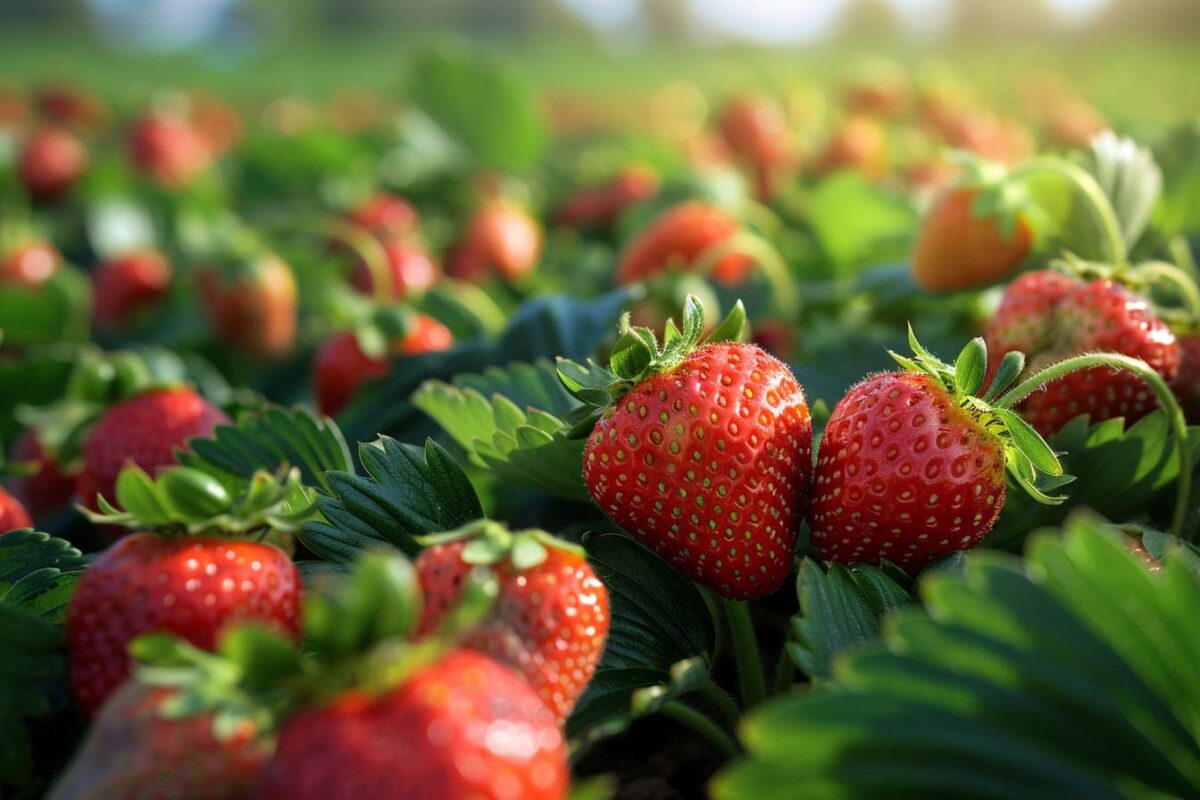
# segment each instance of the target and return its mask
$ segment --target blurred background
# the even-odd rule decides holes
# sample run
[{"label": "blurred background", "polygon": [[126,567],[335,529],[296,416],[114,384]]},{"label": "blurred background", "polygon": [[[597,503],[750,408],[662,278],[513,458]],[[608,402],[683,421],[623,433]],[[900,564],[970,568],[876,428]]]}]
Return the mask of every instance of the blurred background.
[{"label": "blurred background", "polygon": [[917,69],[951,68],[1001,103],[1015,102],[1018,89],[1051,71],[1075,84],[1083,94],[1114,118],[1148,117],[1152,122],[1200,109],[1200,82],[1193,80],[1200,65],[1200,3],[1195,0],[670,0],[108,0],[4,0],[0,5],[0,77],[18,83],[64,76],[116,97],[135,96],[165,84],[205,87],[246,102],[287,91],[322,98],[354,86],[386,89],[402,79],[407,54],[443,37],[468,40],[474,47],[513,54],[515,66],[553,102],[558,94],[586,100],[586,115],[603,120],[642,113],[632,102],[682,79],[718,93],[760,84],[773,91],[808,81],[821,82],[862,69],[863,56],[883,57]]}]

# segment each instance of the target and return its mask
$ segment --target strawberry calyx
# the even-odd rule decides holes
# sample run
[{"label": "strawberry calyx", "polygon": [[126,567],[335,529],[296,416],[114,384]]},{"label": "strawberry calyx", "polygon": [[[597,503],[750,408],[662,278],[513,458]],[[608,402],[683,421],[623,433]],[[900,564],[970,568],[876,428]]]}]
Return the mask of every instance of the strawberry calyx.
[{"label": "strawberry calyx", "polygon": [[95,499],[99,510],[95,511],[82,504],[76,506],[93,523],[119,526],[171,536],[269,537],[282,544],[316,513],[317,491],[303,485],[299,468],[281,469],[276,475],[261,469],[247,479],[225,476],[219,477],[199,468],[179,465],[163,468],[153,478],[137,465],[130,464],[121,471],[116,482],[114,503],[99,494]]},{"label": "strawberry calyx", "polygon": [[1024,220],[1036,224],[1039,213],[1037,206],[1033,203],[1027,187],[1021,182],[1011,179],[1011,173],[1006,165],[963,151],[954,151],[949,156],[949,161],[963,169],[959,179],[950,187],[950,191],[968,191],[973,193],[970,206],[971,213],[977,220],[995,220],[1004,239],[1012,240],[1016,237],[1019,223]]},{"label": "strawberry calyx", "polygon": [[259,737],[270,738],[295,711],[327,703],[351,689],[370,698],[391,690],[456,646],[458,639],[488,613],[498,591],[495,580],[472,574],[467,580],[460,603],[434,635],[414,641],[422,613],[421,587],[415,570],[408,560],[395,553],[377,552],[363,555],[349,574],[321,573],[309,581],[304,611],[305,641],[300,647],[279,633],[247,621],[223,630],[214,652],[201,649],[172,634],[151,634],[135,639],[129,651],[136,660],[135,677],[146,684],[175,690],[158,712],[168,719],[212,714],[215,738],[225,740],[252,722]]},{"label": "strawberry calyx", "polygon": [[129,351],[108,352],[88,351],[81,355],[68,377],[66,392],[62,398],[44,406],[22,406],[17,409],[16,417],[25,427],[34,430],[43,449],[57,463],[69,472],[77,470],[82,456],[83,443],[92,427],[108,408],[122,401],[151,390],[178,388],[183,382],[167,375],[157,374],[143,355]]},{"label": "strawberry calyx", "polygon": [[1175,317],[1182,316],[1189,320],[1200,321],[1200,291],[1194,278],[1186,271],[1173,264],[1162,261],[1153,260],[1132,264],[1125,263],[1114,265],[1087,260],[1068,252],[1050,262],[1049,268],[1054,271],[1085,282],[1097,280],[1111,280],[1152,301],[1159,296],[1156,289],[1167,288],[1180,305],[1165,306],[1154,301],[1155,312],[1163,317]]},{"label": "strawberry calyx", "polygon": [[667,373],[679,366],[691,353],[704,344],[726,341],[745,341],[749,333],[745,309],[740,300],[718,326],[705,336],[705,315],[703,306],[695,296],[689,294],[685,300],[680,326],[673,319],[667,321],[661,342],[651,329],[632,326],[629,311],[622,315],[619,325],[619,336],[612,349],[607,368],[589,359],[586,366],[570,360],[560,358],[557,365],[559,377],[565,388],[585,405],[567,415],[566,422],[571,426],[568,437],[584,438],[603,413],[637,385],[652,376]]},{"label": "strawberry calyx", "polygon": [[520,573],[544,563],[552,549],[584,557],[584,551],[581,547],[567,542],[539,529],[511,531],[502,523],[487,519],[472,522],[453,531],[431,534],[417,538],[418,544],[428,547],[465,541],[461,560],[470,565],[489,567],[507,561]]},{"label": "strawberry calyx", "polygon": [[1003,447],[1006,469],[1022,489],[1041,504],[1057,504],[1066,500],[1064,496],[1049,494],[1074,479],[1065,474],[1056,454],[1039,434],[1011,408],[994,400],[1015,381],[1024,369],[1025,356],[1017,351],[1006,353],[989,386],[984,386],[987,369],[987,352],[983,337],[977,337],[966,344],[952,365],[940,360],[919,343],[910,325],[908,331],[908,342],[914,354],[911,358],[889,351],[894,360],[907,371],[926,374],[937,380],[954,402],[975,420],[980,428],[999,438]]}]

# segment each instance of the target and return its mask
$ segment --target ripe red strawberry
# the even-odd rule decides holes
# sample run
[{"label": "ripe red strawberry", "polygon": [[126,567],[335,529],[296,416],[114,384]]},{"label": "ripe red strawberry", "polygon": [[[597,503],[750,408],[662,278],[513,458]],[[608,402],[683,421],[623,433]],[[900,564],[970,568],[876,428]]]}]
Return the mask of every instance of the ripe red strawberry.
[{"label": "ripe red strawberry", "polygon": [[140,635],[158,631],[172,633],[203,649],[213,649],[219,631],[235,620],[253,620],[293,636],[299,632],[300,577],[290,558],[276,547],[256,542],[200,537],[167,538],[150,533],[136,533],[122,538],[95,560],[83,574],[68,605],[65,622],[71,682],[77,702],[86,713],[93,714],[129,675],[127,644]]},{"label": "ripe red strawberry", "polygon": [[76,487],[76,476],[64,474],[54,457],[44,449],[34,430],[29,429],[19,438],[12,453],[12,461],[33,463],[37,470],[32,474],[18,478],[13,485],[14,494],[37,520],[42,520],[65,507],[74,496]]},{"label": "ripe red strawberry", "polygon": [[78,138],[65,129],[50,127],[43,127],[33,131],[26,140],[19,155],[18,170],[21,182],[27,191],[34,199],[42,201],[53,201],[65,196],[88,168],[88,152]]},{"label": "ripe red strawberry", "polygon": [[229,422],[224,414],[190,388],[152,390],[125,400],[109,408],[88,434],[83,446],[83,469],[78,483],[81,501],[90,508],[96,508],[96,495],[100,494],[110,501],[114,500],[116,480],[122,468],[129,463],[135,464],[152,475],[160,468],[175,463],[174,449],[183,448],[188,438],[208,435],[216,425]]},{"label": "ripe red strawberry", "polygon": [[76,755],[49,795],[50,800],[88,800],[92,798],[172,798],[176,800],[240,800],[250,796],[250,787],[269,755],[269,748],[255,736],[254,723],[247,719],[235,728],[227,738],[216,739],[212,713],[173,719],[164,715],[164,706],[174,696],[171,689],[149,687],[135,680],[127,681],[101,709]]},{"label": "ripe red strawberry", "polygon": [[399,686],[375,697],[355,689],[342,694],[329,705],[297,713],[283,727],[274,754],[262,772],[252,796],[261,800],[374,800],[402,796],[412,798],[474,798],[485,800],[561,800],[567,796],[569,777],[566,746],[552,713],[517,675],[483,654],[460,648],[414,673]]},{"label": "ripe red strawberry", "polygon": [[[593,675],[603,651],[610,622],[607,592],[580,551],[537,531],[511,533],[495,523],[485,523],[482,529],[475,527],[424,550],[414,563],[424,592],[424,610],[419,635],[429,635],[460,602],[467,576],[480,560],[465,561],[463,552],[470,541],[485,542],[493,548],[492,570],[499,582],[499,594],[488,616],[461,640],[462,645],[480,650],[521,673],[562,725]],[[528,557],[529,547],[543,554],[540,562]],[[518,559],[518,547],[527,550]]]},{"label": "ripe red strawberry", "polygon": [[210,153],[215,157],[220,157],[234,148],[242,138],[244,126],[240,115],[236,109],[212,95],[201,91],[191,91],[188,96],[187,119],[196,132],[205,143]]},{"label": "ripe red strawberry", "polygon": [[[1084,352],[1110,351],[1142,359],[1167,380],[1174,379],[1179,367],[1179,348],[1172,330],[1154,314],[1147,300],[1111,280],[1085,281],[1052,273],[1038,272],[1025,274],[1009,286],[998,310],[988,324],[986,334],[989,350],[997,357],[1014,349],[1027,353],[1029,372]],[[1028,397],[1021,406],[1021,413],[1042,436],[1050,436],[1077,415],[1085,414],[1094,422],[1123,416],[1129,424],[1158,407],[1152,391],[1136,376],[1104,367],[1064,375]]]},{"label": "ripe red strawberry", "polygon": [[184,119],[170,115],[158,114],[144,116],[135,121],[129,131],[126,146],[133,167],[139,172],[165,188],[173,190],[184,188],[209,169],[212,162],[212,155],[204,138]]},{"label": "ripe red strawberry", "polygon": [[419,224],[419,218],[414,207],[402,198],[385,192],[379,192],[369,197],[365,202],[351,212],[348,217],[349,221],[362,227],[381,238],[390,239],[407,235],[415,231]]},{"label": "ripe red strawberry", "polygon": [[205,268],[198,272],[199,284],[208,318],[213,329],[226,343],[241,348],[258,357],[277,358],[287,354],[295,344],[297,321],[298,287],[290,267],[278,257],[268,253],[229,270],[230,275],[219,269]]},{"label": "ripe red strawberry", "polygon": [[0,257],[0,284],[10,284],[33,288],[41,285],[54,276],[62,268],[62,258],[57,249],[47,242],[35,239],[27,239],[7,249]]},{"label": "ripe red strawberry", "polygon": [[[388,276],[387,298],[398,299],[420,295],[434,285],[441,271],[438,265],[418,242],[409,238],[394,237],[382,243],[387,258]],[[373,293],[373,277],[366,263],[359,259],[351,276],[351,284],[361,292],[369,295]]]},{"label": "ripe red strawberry", "polygon": [[1179,351],[1179,366],[1177,374],[1171,383],[1171,387],[1183,410],[1189,424],[1200,424],[1200,336],[1189,335],[1178,337]]},{"label": "ripe red strawberry", "polygon": [[[314,366],[314,394],[318,408],[323,415],[332,416],[340,412],[349,402],[362,383],[388,374],[390,358],[384,357],[372,357],[364,352],[355,334],[347,331],[334,334],[324,341],[317,351]],[[392,355],[414,355],[448,349],[453,345],[453,335],[447,327],[435,319],[423,314],[414,314],[410,319],[408,331],[393,341]]]},{"label": "ripe red strawberry", "polygon": [[[685,306],[683,334],[674,336],[658,353],[647,352],[652,334],[626,330],[614,348],[610,391],[631,387],[605,410],[591,433],[584,454],[584,478],[591,496],[610,518],[689,577],[729,599],[751,599],[776,590],[791,571],[797,533],[808,506],[812,468],[812,424],[802,389],[786,366],[754,345],[715,341],[698,347],[704,315],[692,297]],[[586,401],[597,393],[572,377],[571,364],[559,370],[569,388]],[[737,335],[745,318],[739,303],[736,321],[723,323],[712,336]]]},{"label": "ripe red strawberry", "polygon": [[842,170],[856,170],[869,179],[879,179],[885,176],[890,166],[890,158],[887,132],[877,120],[868,117],[856,116],[848,119],[834,131],[818,161],[819,172],[826,173]]},{"label": "ripe red strawberry", "polygon": [[[739,231],[739,223],[732,215],[722,209],[700,202],[686,202],[667,209],[654,218],[625,248],[617,270],[616,281],[623,285],[640,281],[673,268],[690,271],[709,249],[725,243]],[[722,283],[735,284],[743,280],[754,262],[748,256],[734,252],[721,257],[711,269],[712,278]]]},{"label": "ripe red strawberry", "polygon": [[609,181],[598,187],[585,187],[578,190],[568,198],[555,214],[555,221],[557,225],[573,228],[610,228],[626,209],[656,194],[659,187],[659,178],[654,170],[644,165],[633,164],[623,168]]},{"label": "ripe red strawberry", "polygon": [[20,501],[0,486],[0,534],[16,529],[33,527],[33,523],[29,513]]},{"label": "ripe red strawberry", "polygon": [[784,160],[787,154],[787,119],[782,107],[771,99],[748,97],[738,97],[729,101],[722,110],[718,125],[722,136],[729,150],[735,155],[751,164],[772,165]]},{"label": "ripe red strawberry", "polygon": [[475,211],[462,238],[447,258],[447,273],[460,280],[476,280],[490,273],[496,273],[505,280],[516,280],[531,274],[536,267],[541,254],[542,232],[539,224],[526,210],[513,203],[501,200],[491,200]]},{"label": "ripe red strawberry", "polygon": [[1007,232],[1002,218],[996,213],[979,213],[975,208],[980,191],[971,187],[958,187],[945,192],[927,213],[918,232],[912,257],[913,276],[919,285],[931,291],[949,291],[981,286],[1003,278],[1015,270],[1031,251],[1032,233],[1024,217],[1015,215]]},{"label": "ripe red strawberry", "polygon": [[[810,517],[811,541],[823,559],[845,563],[890,561],[913,574],[940,557],[977,545],[992,528],[1003,506],[1006,493],[1005,471],[1010,465],[1018,481],[1038,499],[1047,499],[1034,486],[1039,473],[1060,476],[1061,468],[1046,444],[1010,409],[992,406],[976,396],[983,384],[985,352],[980,339],[970,344],[956,363],[962,364],[970,349],[977,348],[974,369],[951,368],[927,355],[913,339],[916,360],[896,358],[909,370],[873,376],[852,387],[831,413],[818,452]],[[1010,364],[989,397],[1014,378],[1017,367]]]},{"label": "ripe red strawberry", "polygon": [[113,328],[128,322],[131,316],[146,308],[155,306],[166,294],[172,277],[172,267],[161,254],[151,249],[125,254],[99,265],[93,273],[94,301],[94,319],[99,326]]},{"label": "ripe red strawberry", "polygon": [[36,93],[35,104],[39,113],[49,121],[83,133],[95,133],[105,128],[108,122],[108,110],[96,97],[79,87],[59,82],[44,86]]}]

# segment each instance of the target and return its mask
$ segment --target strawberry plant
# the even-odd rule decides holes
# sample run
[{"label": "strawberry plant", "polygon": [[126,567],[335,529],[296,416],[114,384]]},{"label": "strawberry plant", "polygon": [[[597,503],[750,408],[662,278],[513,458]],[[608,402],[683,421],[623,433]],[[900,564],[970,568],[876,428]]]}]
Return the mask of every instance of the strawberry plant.
[{"label": "strawberry plant", "polygon": [[[1194,797],[1200,784],[1199,662],[1200,414],[1200,134],[1160,106],[1165,46],[1128,71],[1138,102],[1083,94],[1057,75],[982,80],[879,61],[827,64],[794,83],[745,48],[731,70],[715,45],[694,75],[682,48],[666,81],[627,47],[605,72],[638,75],[627,92],[603,92],[529,43],[515,66],[494,46],[416,48],[410,38],[353,88],[333,85],[367,63],[359,52],[326,71],[334,45],[305,52],[321,68],[322,92],[260,90],[233,60],[226,90],[161,91],[170,59],[106,92],[106,73],[26,88],[26,64],[0,90],[0,333],[0,798],[541,798]],[[1091,45],[1038,59],[1096,82]]]}]

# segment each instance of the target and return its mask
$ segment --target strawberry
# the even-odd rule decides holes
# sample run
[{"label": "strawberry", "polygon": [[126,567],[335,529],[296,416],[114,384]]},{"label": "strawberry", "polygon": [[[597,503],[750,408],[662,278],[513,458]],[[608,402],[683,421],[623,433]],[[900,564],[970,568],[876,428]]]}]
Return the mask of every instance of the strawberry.
[{"label": "strawberry", "polygon": [[733,154],[749,163],[769,165],[778,163],[786,157],[787,143],[787,121],[783,110],[778,103],[766,98],[736,97],[727,102],[722,110],[718,123],[723,140]]},{"label": "strawberry", "polygon": [[293,563],[285,553],[273,546],[256,542],[203,537],[168,537],[136,532],[121,539],[92,562],[79,581],[67,609],[65,622],[71,683],[79,705],[88,714],[94,713],[129,675],[127,644],[140,635],[155,632],[170,632],[203,649],[213,649],[219,630],[233,621],[250,619],[294,636],[299,631],[300,578]]},{"label": "strawberry", "polygon": [[112,695],[94,721],[83,744],[49,795],[50,800],[86,800],[90,798],[172,798],[176,800],[239,800],[249,796],[250,786],[270,754],[268,748],[255,737],[255,724],[247,719],[219,741],[215,736],[212,713],[180,718],[166,716],[165,709],[175,695],[171,689],[151,687],[131,679]]},{"label": "strawberry", "polygon": [[212,155],[206,141],[186,120],[176,116],[152,113],[135,120],[128,133],[126,144],[128,155],[135,170],[168,190],[177,190],[187,186],[211,167]]},{"label": "strawberry", "polygon": [[159,468],[175,463],[174,450],[183,447],[189,438],[208,435],[216,425],[228,422],[223,413],[190,388],[151,390],[125,400],[109,408],[89,432],[83,446],[83,467],[79,482],[79,495],[85,505],[94,509],[98,493],[111,501],[114,497],[117,476],[126,464],[133,463],[152,474]]},{"label": "strawberry", "polygon": [[1171,387],[1181,406],[1189,424],[1200,424],[1200,336],[1189,335],[1178,337],[1179,353],[1179,365],[1177,374],[1172,382]]},{"label": "strawberry", "polygon": [[[439,276],[440,268],[420,244],[412,239],[397,236],[383,242],[383,247],[387,258],[388,278],[387,297],[391,299],[401,299],[422,294],[434,284]],[[373,293],[373,277],[367,264],[359,258],[351,276],[351,285],[367,296]]]},{"label": "strawberry", "polygon": [[657,194],[660,179],[654,170],[644,165],[632,164],[621,169],[612,179],[600,186],[581,188],[571,195],[556,212],[554,217],[556,225],[572,228],[611,228],[626,209]]},{"label": "strawberry", "polygon": [[76,487],[76,476],[65,474],[51,453],[46,451],[34,430],[30,428],[18,439],[13,451],[12,460],[17,463],[26,462],[35,465],[35,471],[31,474],[17,479],[13,486],[14,494],[28,509],[31,515],[40,520],[44,519],[65,507],[74,496]]},{"label": "strawberry", "polygon": [[55,201],[67,194],[88,168],[88,152],[76,136],[62,128],[43,127],[33,131],[25,141],[18,158],[18,172],[22,185],[33,198],[40,201]]},{"label": "strawberry", "polygon": [[295,344],[297,321],[298,287],[290,267],[275,254],[265,253],[249,258],[231,269],[203,268],[198,273],[198,280],[208,318],[213,329],[226,343],[241,348],[258,357],[277,358],[287,354]]},{"label": "strawberry", "polygon": [[[616,275],[616,281],[624,286],[672,269],[691,270],[701,261],[706,251],[726,243],[739,232],[739,223],[731,214],[715,206],[693,201],[674,206],[660,213],[628,244],[621,256]],[[731,252],[720,257],[711,268],[712,277],[723,284],[736,284],[745,278],[753,263],[751,258],[741,253]]]},{"label": "strawberry", "polygon": [[931,356],[910,336],[917,359],[896,358],[907,370],[873,376],[852,387],[832,411],[819,447],[810,515],[811,542],[823,559],[845,563],[890,561],[913,575],[933,560],[977,545],[995,524],[1006,498],[1006,466],[1035,498],[1049,500],[1034,486],[1039,474],[1061,476],[1061,467],[1047,445],[1010,409],[990,406],[987,400],[1016,377],[1015,355],[1002,368],[985,398],[975,396],[982,387],[987,356],[981,339],[969,344],[952,369]]},{"label": "strawberry", "polygon": [[846,87],[844,93],[844,101],[847,109],[856,114],[860,114],[870,117],[898,117],[911,105],[912,88],[908,79],[902,70],[884,69],[860,76]]},{"label": "strawberry", "polygon": [[209,151],[214,157],[220,157],[234,148],[242,137],[244,126],[240,115],[236,109],[210,94],[200,91],[191,91],[187,98],[187,118],[194,130],[206,144]]},{"label": "strawberry", "polygon": [[[1050,272],[1033,272],[1021,276],[1009,286],[985,333],[990,350],[999,356],[1016,349],[1027,353],[1031,370],[1086,352],[1107,351],[1142,359],[1167,380],[1173,380],[1179,368],[1179,348],[1172,330],[1154,314],[1147,300],[1108,278],[1087,281]],[[1020,413],[1045,437],[1054,434],[1072,418],[1085,413],[1093,423],[1122,416],[1129,424],[1157,408],[1157,400],[1140,378],[1126,372],[1101,367],[1064,375],[1025,399]]]},{"label": "strawberry", "polygon": [[22,503],[15,497],[3,488],[0,488],[0,534],[22,528],[29,528],[33,526],[32,518]]},{"label": "strawberry", "polygon": [[432,544],[414,562],[425,595],[420,635],[429,635],[460,602],[468,573],[485,561],[499,582],[499,594],[488,616],[462,640],[462,644],[479,650],[516,669],[563,724],[593,674],[604,648],[610,621],[607,592],[578,548],[572,547],[540,531],[510,532],[494,522],[485,522],[450,534],[428,537]]},{"label": "strawberry", "polygon": [[890,160],[887,132],[877,120],[869,117],[857,116],[849,118],[833,132],[818,161],[818,168],[821,173],[829,173],[841,170],[856,170],[869,179],[879,179],[885,176],[889,168]]},{"label": "strawberry", "polygon": [[152,250],[144,250],[125,254],[99,265],[93,273],[94,301],[94,318],[97,324],[103,327],[114,328],[125,324],[133,315],[160,302],[166,294],[172,277],[172,267],[161,254]]},{"label": "strawberry", "polygon": [[465,234],[447,258],[447,272],[453,277],[464,280],[476,280],[493,272],[509,282],[530,275],[536,267],[541,254],[542,232],[538,222],[524,209],[513,203],[501,200],[490,200],[474,212],[468,224]]},{"label": "strawberry", "polygon": [[812,424],[803,391],[788,368],[756,346],[719,340],[739,336],[745,320],[741,306],[699,346],[704,314],[691,296],[685,305],[683,333],[669,323],[664,347],[651,346],[655,336],[647,330],[630,329],[625,318],[622,336],[614,347],[610,372],[562,362],[560,373],[566,386],[584,401],[604,406],[585,447],[583,478],[592,497],[606,515],[693,580],[730,599],[750,599],[778,590],[791,570],[797,532],[808,505],[812,467]]},{"label": "strawberry", "polygon": [[36,239],[27,239],[7,249],[0,257],[0,285],[9,284],[32,288],[38,287],[54,276],[62,268],[62,257],[58,250],[49,243]]},{"label": "strawberry", "polygon": [[[334,416],[348,404],[359,387],[366,382],[386,375],[389,370],[389,358],[383,355],[373,356],[364,352],[357,336],[351,332],[339,332],[326,339],[318,349],[314,365],[314,394],[318,408],[323,415]],[[413,314],[409,321],[406,333],[393,339],[390,355],[414,355],[448,349],[453,343],[453,335],[447,327],[435,319],[423,314]]]},{"label": "strawberry", "polygon": [[398,686],[375,697],[355,688],[342,693],[328,705],[298,712],[282,728],[274,754],[261,773],[252,796],[264,800],[370,800],[402,796],[412,798],[476,798],[483,800],[559,800],[566,799],[569,779],[566,746],[551,711],[516,674],[479,652],[460,648],[419,669]]},{"label": "strawberry", "polygon": [[980,191],[972,187],[955,187],[943,193],[926,215],[918,232],[912,257],[913,276],[919,285],[931,291],[959,290],[988,284],[1005,277],[1016,269],[1030,252],[1032,241],[1031,229],[1023,217],[1012,214],[1007,225],[1001,213],[979,208]]},{"label": "strawberry", "polygon": [[417,229],[419,222],[417,213],[413,206],[402,198],[385,192],[379,192],[372,195],[348,215],[349,221],[366,229],[373,234],[385,239],[392,239],[410,234]]},{"label": "strawberry", "polygon": [[49,121],[82,133],[94,133],[106,128],[108,121],[108,110],[96,97],[79,87],[60,82],[47,85],[39,90],[35,98],[35,104],[39,113]]}]

